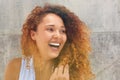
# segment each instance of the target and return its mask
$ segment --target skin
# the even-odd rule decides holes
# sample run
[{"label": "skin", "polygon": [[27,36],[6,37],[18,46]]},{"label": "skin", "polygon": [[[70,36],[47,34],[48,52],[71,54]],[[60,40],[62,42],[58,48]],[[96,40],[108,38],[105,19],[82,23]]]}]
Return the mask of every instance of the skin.
[{"label": "skin", "polygon": [[51,75],[50,80],[69,80],[69,66],[68,65],[64,66],[66,67],[62,66],[55,68],[55,70],[53,74]]},{"label": "skin", "polygon": [[18,80],[20,71],[21,62],[21,58],[17,58],[12,60],[11,60],[7,66],[5,71],[4,80]]},{"label": "skin", "polygon": [[[46,61],[56,58],[59,54],[65,43],[67,39],[65,31],[66,31],[65,28],[64,24],[62,20],[59,16],[58,16],[54,14],[50,13],[48,14],[43,18],[41,23],[38,25],[37,30],[38,31],[31,31],[31,35],[32,39],[36,41],[37,46],[39,50],[39,53],[42,59],[42,60]],[[60,44],[60,47],[58,48],[52,47],[48,45],[51,43],[55,43]]]},{"label": "skin", "polygon": [[[40,80],[48,80],[49,77],[49,80],[69,80],[69,67],[68,65],[64,66],[61,65],[61,66],[55,68],[53,72],[49,75],[44,74],[46,73],[50,73],[51,65],[53,64],[52,62],[54,58],[58,57],[60,52],[64,45],[67,39],[67,37],[65,31],[66,31],[65,28],[64,24],[62,20],[59,16],[58,16],[54,14],[50,13],[48,14],[44,17],[42,21],[38,26],[37,31],[31,31],[31,37],[35,42],[36,40],[36,44],[38,48],[40,56],[41,56],[41,60],[42,64],[43,64],[41,68],[42,70],[42,76],[40,76]],[[20,71],[21,62],[21,58],[17,58],[17,59],[12,60],[8,65],[6,69],[5,76],[4,80],[18,80]],[[53,47],[50,46],[49,43],[55,43],[60,44],[59,48]]]}]

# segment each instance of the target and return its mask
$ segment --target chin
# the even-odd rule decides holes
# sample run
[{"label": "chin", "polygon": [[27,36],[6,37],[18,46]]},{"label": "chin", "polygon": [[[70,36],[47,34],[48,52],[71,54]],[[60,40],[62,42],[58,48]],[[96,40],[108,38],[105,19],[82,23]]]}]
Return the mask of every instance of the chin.
[{"label": "chin", "polygon": [[54,59],[58,57],[59,55],[59,53],[53,53],[53,55],[51,55],[51,59]]}]

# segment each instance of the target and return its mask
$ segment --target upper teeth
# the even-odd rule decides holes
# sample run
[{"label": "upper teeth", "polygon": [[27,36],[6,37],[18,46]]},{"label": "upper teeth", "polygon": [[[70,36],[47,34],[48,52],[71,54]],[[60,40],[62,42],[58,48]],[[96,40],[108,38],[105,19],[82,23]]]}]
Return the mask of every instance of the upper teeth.
[{"label": "upper teeth", "polygon": [[49,45],[54,46],[60,46],[60,44],[58,43],[49,43]]}]

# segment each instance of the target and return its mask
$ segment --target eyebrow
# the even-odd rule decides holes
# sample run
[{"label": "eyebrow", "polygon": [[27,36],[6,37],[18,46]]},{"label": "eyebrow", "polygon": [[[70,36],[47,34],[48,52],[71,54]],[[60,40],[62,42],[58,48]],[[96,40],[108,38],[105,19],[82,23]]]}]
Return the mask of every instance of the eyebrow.
[{"label": "eyebrow", "polygon": [[54,27],[55,25],[50,24],[46,24],[46,26],[50,26]]},{"label": "eyebrow", "polygon": [[[50,24],[46,24],[46,26],[56,27],[54,26],[56,25]],[[61,26],[61,28],[65,28],[65,26]]]}]

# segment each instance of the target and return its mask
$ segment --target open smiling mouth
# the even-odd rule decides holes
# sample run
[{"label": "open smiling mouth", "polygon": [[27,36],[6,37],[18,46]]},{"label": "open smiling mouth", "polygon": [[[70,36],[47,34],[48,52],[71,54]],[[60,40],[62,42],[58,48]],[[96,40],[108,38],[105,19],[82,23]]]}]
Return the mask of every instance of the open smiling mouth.
[{"label": "open smiling mouth", "polygon": [[58,48],[60,47],[60,43],[49,43],[49,46],[53,47]]}]

